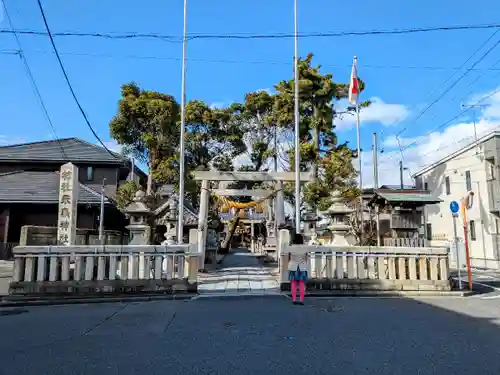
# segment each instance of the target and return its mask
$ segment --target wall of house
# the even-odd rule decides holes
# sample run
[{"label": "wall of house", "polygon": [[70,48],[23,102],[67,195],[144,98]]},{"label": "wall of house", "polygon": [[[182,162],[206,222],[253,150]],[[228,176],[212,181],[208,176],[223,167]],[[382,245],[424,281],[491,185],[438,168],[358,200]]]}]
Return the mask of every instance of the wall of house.
[{"label": "wall of house", "polygon": [[[425,187],[444,202],[426,206],[424,216],[425,222],[431,226],[431,234],[427,234],[434,243],[452,240],[454,236],[453,221],[449,206],[451,201],[459,201],[469,193],[466,183],[466,172],[470,172],[471,190],[474,194],[473,205],[468,212],[468,222],[473,221],[475,228],[475,240],[469,235],[470,252],[472,264],[478,267],[499,268],[498,240],[499,226],[498,215],[492,212],[489,195],[489,181],[493,179],[492,172],[498,169],[491,165],[491,158],[493,154],[498,155],[498,150],[496,143],[482,144],[478,149],[474,147],[446,162],[439,165],[417,177],[417,187]],[[463,220],[461,216],[457,221],[458,238],[464,240]],[[446,181],[448,177],[449,183],[449,189],[447,192]]]},{"label": "wall of house", "polygon": [[105,177],[105,195],[109,197],[115,197],[119,185],[120,169],[116,167],[105,167],[86,165],[79,165],[79,181],[89,187],[98,192],[102,191],[101,190],[102,182]]}]

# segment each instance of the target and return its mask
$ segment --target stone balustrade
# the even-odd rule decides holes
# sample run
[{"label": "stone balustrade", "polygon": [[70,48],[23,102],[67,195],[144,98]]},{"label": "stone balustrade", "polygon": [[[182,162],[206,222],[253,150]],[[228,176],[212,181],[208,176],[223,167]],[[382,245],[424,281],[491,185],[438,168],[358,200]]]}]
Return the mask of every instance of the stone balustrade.
[{"label": "stone balustrade", "polygon": [[350,246],[290,245],[290,236],[287,230],[280,230],[280,270],[281,286],[283,290],[288,290],[290,286],[288,279],[288,263],[291,256],[305,256],[309,276],[308,289],[334,290],[361,290],[416,291],[428,290],[450,291],[448,247],[384,247]]},{"label": "stone balustrade", "polygon": [[383,241],[384,246],[397,247],[425,247],[429,246],[428,241],[424,238],[416,237],[412,237],[414,238],[384,238]]},{"label": "stone balustrade", "polygon": [[[85,294],[108,293],[158,293],[197,292],[197,276],[200,257],[196,241],[189,244],[166,246],[145,245],[73,246],[19,246],[14,248],[14,271],[13,280],[10,285],[10,294]],[[190,234],[190,239],[196,240],[196,233]]]}]

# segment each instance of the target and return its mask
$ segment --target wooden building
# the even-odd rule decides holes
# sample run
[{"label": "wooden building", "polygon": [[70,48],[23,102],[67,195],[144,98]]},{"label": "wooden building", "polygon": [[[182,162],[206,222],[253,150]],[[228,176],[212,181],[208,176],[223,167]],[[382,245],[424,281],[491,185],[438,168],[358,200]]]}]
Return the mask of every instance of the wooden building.
[{"label": "wooden building", "polygon": [[130,162],[126,157],[76,138],[12,145],[0,147],[0,259],[5,258],[9,248],[19,243],[21,227],[28,225],[47,227],[56,227],[59,192],[59,171],[61,166],[70,161],[79,168],[79,186],[77,227],[93,230],[98,230],[101,195],[101,186],[105,178],[105,229],[123,231],[127,222],[124,216],[115,206],[115,199],[118,188],[132,178],[141,184],[145,183],[147,176]]}]

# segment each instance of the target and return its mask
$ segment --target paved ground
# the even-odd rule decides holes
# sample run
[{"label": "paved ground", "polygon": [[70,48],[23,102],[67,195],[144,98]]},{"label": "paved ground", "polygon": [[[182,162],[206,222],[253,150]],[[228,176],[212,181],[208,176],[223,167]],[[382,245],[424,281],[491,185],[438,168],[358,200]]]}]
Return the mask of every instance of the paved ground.
[{"label": "paved ground", "polygon": [[233,249],[222,261],[218,270],[203,274],[199,274],[198,278],[199,284],[199,291],[201,295],[210,294],[239,294],[243,293],[248,294],[279,294],[278,271],[277,267],[270,267],[264,266],[257,256],[246,249]]},{"label": "paved ground", "polygon": [[38,307],[0,310],[0,331],[1,375],[131,374],[222,375],[270,374],[279,375],[304,373],[313,374],[382,374],[423,375],[500,374],[500,305],[494,300],[459,298],[417,300],[397,298],[366,298],[306,299],[306,306],[294,306],[283,295],[245,299],[201,299],[189,301],[164,301],[124,304],[109,304]]}]

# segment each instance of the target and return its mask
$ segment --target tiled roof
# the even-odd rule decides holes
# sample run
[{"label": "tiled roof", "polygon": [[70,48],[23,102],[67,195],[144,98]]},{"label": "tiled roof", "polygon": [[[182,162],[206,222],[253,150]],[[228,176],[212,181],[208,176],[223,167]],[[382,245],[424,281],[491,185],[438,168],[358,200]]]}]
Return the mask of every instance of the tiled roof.
[{"label": "tiled roof", "polygon": [[395,193],[391,191],[385,192],[377,191],[376,195],[383,198],[389,202],[415,202],[432,204],[433,203],[439,203],[443,201],[438,198],[432,196],[431,194],[427,193],[408,192]]},{"label": "tiled roof", "polygon": [[[197,225],[198,221],[198,210],[193,207],[190,203],[184,201],[184,225]],[[158,224],[164,224],[164,218],[165,212],[169,204],[168,200],[164,201],[154,212],[157,218]],[[172,198],[178,201],[177,194]]]},{"label": "tiled roof", "polygon": [[[127,159],[115,152],[111,154],[104,148],[87,142],[77,138],[68,138],[66,139],[54,140],[5,146],[0,146],[0,162],[32,161],[64,161],[81,162],[93,162],[121,164]],[[63,155],[62,150],[66,156]]]},{"label": "tiled roof", "polygon": [[[57,203],[59,200],[59,185],[60,181],[58,172],[29,171],[20,171],[10,173],[0,174],[0,202],[19,203]],[[84,185],[80,184],[78,203],[85,204],[99,204],[101,199],[99,193]],[[106,198],[106,203],[111,203],[110,199]]]}]

